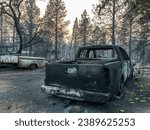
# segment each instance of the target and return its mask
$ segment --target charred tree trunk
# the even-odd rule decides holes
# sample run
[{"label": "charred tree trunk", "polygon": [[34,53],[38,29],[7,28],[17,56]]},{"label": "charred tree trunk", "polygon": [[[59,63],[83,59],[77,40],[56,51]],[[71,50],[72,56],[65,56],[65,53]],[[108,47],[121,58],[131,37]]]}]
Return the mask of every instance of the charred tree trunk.
[{"label": "charred tree trunk", "polygon": [[112,28],[112,45],[115,45],[115,4],[116,0],[113,0],[113,15]]},{"label": "charred tree trunk", "polygon": [[56,7],[56,11],[55,24],[55,60],[59,59],[58,58],[58,54],[57,56],[58,52],[58,47],[57,49],[58,45],[58,8],[57,10],[58,4],[58,0],[57,0]]},{"label": "charred tree trunk", "polygon": [[129,27],[130,26],[129,28],[130,30],[129,43],[129,58],[131,59],[132,58],[131,55],[131,50],[132,38],[132,21],[131,19],[129,25],[130,23]]}]

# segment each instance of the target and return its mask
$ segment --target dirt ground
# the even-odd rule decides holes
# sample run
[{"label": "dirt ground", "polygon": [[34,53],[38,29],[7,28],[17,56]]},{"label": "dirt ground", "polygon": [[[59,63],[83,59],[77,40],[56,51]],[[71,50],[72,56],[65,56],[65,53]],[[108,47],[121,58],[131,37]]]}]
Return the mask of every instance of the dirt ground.
[{"label": "dirt ground", "polygon": [[49,96],[49,97],[41,92],[40,87],[44,82],[45,74],[45,69],[29,70],[15,69],[17,70],[6,70],[0,69],[0,112],[3,113],[67,113],[71,112],[76,113],[127,113],[143,113],[150,112],[150,69],[146,68],[142,73],[127,82],[125,86],[126,86],[125,90],[126,94],[124,98],[120,100],[111,101],[105,104],[92,103],[72,101],[70,100],[53,97]]}]

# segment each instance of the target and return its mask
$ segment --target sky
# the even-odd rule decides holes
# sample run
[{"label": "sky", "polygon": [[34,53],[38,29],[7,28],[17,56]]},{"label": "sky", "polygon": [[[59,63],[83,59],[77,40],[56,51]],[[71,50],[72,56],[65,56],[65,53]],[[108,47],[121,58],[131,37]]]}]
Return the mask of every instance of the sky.
[{"label": "sky", "polygon": [[[63,0],[65,3],[66,8],[67,12],[67,15],[66,20],[70,20],[70,23],[69,28],[72,28],[73,25],[76,17],[79,19],[81,18],[81,15],[85,9],[86,9],[90,17],[94,16],[93,15],[91,9],[92,11],[93,7],[92,5],[99,2],[97,1],[99,0]],[[39,6],[41,10],[41,15],[44,14],[44,9],[45,11],[46,4],[48,0],[36,0],[37,4],[37,6]]]}]

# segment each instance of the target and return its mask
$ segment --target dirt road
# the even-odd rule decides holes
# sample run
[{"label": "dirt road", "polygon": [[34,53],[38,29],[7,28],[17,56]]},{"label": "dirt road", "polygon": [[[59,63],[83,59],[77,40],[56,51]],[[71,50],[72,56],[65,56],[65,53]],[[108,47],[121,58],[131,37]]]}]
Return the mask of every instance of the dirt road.
[{"label": "dirt road", "polygon": [[103,105],[102,104],[90,103],[72,101],[64,99],[62,99],[54,97],[49,97],[41,92],[40,87],[43,84],[45,76],[45,71],[44,69],[32,70],[23,70],[20,69],[16,70],[0,71],[0,111],[1,113],[10,112],[10,113],[17,112],[34,113],[38,112],[43,113],[47,112],[51,113],[78,112],[84,112],[91,113],[91,112],[98,113],[96,112],[102,113],[106,113],[135,112],[150,112],[150,70],[145,71],[143,74],[135,78],[134,78],[126,83],[126,94],[124,99],[112,101],[107,103]]}]

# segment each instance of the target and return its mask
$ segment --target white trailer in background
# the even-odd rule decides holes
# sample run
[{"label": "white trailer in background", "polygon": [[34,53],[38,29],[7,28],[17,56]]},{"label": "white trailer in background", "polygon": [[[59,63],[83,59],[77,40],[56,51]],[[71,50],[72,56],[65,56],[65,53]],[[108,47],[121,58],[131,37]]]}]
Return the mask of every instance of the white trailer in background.
[{"label": "white trailer in background", "polygon": [[38,57],[22,56],[7,55],[4,55],[0,56],[0,64],[3,65],[14,65],[20,68],[28,68],[33,69],[40,68],[44,67],[46,62],[45,59],[46,58]]}]

